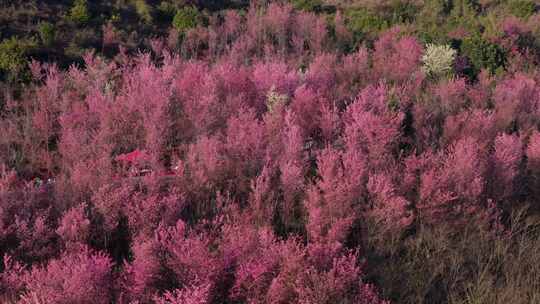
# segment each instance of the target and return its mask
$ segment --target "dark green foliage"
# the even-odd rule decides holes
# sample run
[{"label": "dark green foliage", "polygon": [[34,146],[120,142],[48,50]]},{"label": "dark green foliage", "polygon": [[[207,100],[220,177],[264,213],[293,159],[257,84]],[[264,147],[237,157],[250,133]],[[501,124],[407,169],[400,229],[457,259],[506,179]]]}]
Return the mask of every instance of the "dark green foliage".
[{"label": "dark green foliage", "polygon": [[69,19],[74,22],[78,24],[85,24],[89,22],[90,20],[90,12],[89,12],[87,0],[75,0],[71,9],[70,10]]},{"label": "dark green foliage", "polygon": [[137,13],[137,14],[142,21],[147,24],[151,24],[153,20],[153,8],[144,0],[135,0],[134,2],[134,6]]},{"label": "dark green foliage", "polygon": [[323,4],[324,3],[320,0],[292,0],[292,3],[295,8],[298,9],[306,11],[315,11],[320,10]]},{"label": "dark green foliage", "polygon": [[88,28],[84,28],[77,31],[74,35],[68,46],[64,50],[65,55],[77,62],[81,62],[82,57],[86,53],[92,49],[94,49],[96,45],[99,45],[98,34],[93,30]]},{"label": "dark green foliage", "polygon": [[388,23],[381,17],[367,9],[361,8],[346,11],[347,23],[348,28],[354,35],[356,40],[362,40],[370,37],[374,37],[377,33],[384,29],[388,27]]},{"label": "dark green foliage", "polygon": [[43,45],[47,47],[51,47],[53,44],[55,40],[56,32],[54,25],[48,22],[41,22],[38,28],[40,38]]},{"label": "dark green foliage", "polygon": [[476,1],[470,0],[459,0],[453,2],[453,6],[450,12],[448,26],[450,29],[461,28],[465,29],[471,32],[476,32],[479,28],[478,15],[480,7]]},{"label": "dark green foliage", "polygon": [[173,22],[173,26],[179,31],[184,31],[188,29],[196,27],[199,22],[200,14],[197,8],[190,6],[179,9],[174,17]]},{"label": "dark green foliage", "polygon": [[400,105],[398,97],[392,94],[389,98],[388,101],[388,108],[393,112],[397,112],[399,111],[399,107]]},{"label": "dark green foliage", "polygon": [[442,16],[450,14],[451,11],[453,7],[453,2],[448,0],[427,0],[425,3],[424,7],[424,11],[429,15],[434,16]]},{"label": "dark green foliage", "polygon": [[418,34],[421,40],[425,42],[443,44],[447,42],[446,35],[448,29],[445,28],[448,16],[452,9],[451,2],[446,0],[427,0],[424,5],[419,11],[416,21],[416,26]]},{"label": "dark green foliage", "polygon": [[473,13],[474,14],[478,13],[480,11],[481,7],[477,0],[455,0],[448,3],[452,4],[451,5],[451,9],[450,13],[455,14],[464,15]]},{"label": "dark green foliage", "polygon": [[418,12],[418,7],[412,3],[408,1],[394,0],[390,7],[390,14],[389,18],[392,24],[401,23],[412,23],[415,19]]},{"label": "dark green foliage", "polygon": [[511,13],[512,14],[518,17],[525,18],[529,17],[530,16],[534,13],[536,9],[536,5],[534,1],[528,0],[516,0],[512,1],[509,1],[508,5]]},{"label": "dark green foliage", "polygon": [[161,22],[162,21],[166,21],[170,22],[173,18],[176,12],[176,8],[175,7],[172,3],[164,1],[163,1],[158,5],[157,10],[157,14]]},{"label": "dark green foliage", "polygon": [[495,73],[497,69],[504,67],[506,60],[505,53],[501,47],[484,39],[480,35],[476,34],[464,39],[461,45],[461,50],[463,54],[469,58],[476,74],[478,72],[482,69],[486,69],[493,73]]},{"label": "dark green foliage", "polygon": [[30,51],[35,48],[36,44],[33,40],[26,40],[20,39],[16,37],[10,37],[12,38],[3,40],[0,44],[0,78],[3,78],[7,76],[10,80],[14,80],[13,78],[17,77],[22,71],[26,69],[27,61],[27,56]]}]

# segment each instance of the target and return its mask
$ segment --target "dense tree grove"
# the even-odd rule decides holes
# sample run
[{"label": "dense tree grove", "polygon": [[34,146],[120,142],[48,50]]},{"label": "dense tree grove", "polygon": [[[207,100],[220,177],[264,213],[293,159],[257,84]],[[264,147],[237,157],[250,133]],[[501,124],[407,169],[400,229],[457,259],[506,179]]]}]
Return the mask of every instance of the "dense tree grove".
[{"label": "dense tree grove", "polygon": [[[533,2],[519,1],[507,8],[492,1],[456,1],[331,3],[323,1],[228,3],[244,9],[213,12],[199,3],[161,4],[133,1],[134,8],[149,28],[157,15],[171,21],[169,33],[147,39],[148,46],[135,53],[118,40],[113,23],[103,26],[101,50],[85,52],[80,63],[69,66],[26,58],[31,42],[10,37],[0,44],[0,72],[5,76],[0,110],[0,302],[28,304],[49,303],[196,303],[348,303],[371,304],[402,303],[537,303],[540,299],[540,189],[540,47],[540,17]],[[82,28],[93,20],[91,1],[74,1],[65,18]],[[40,23],[40,36],[44,45],[55,45],[57,34],[52,23]],[[506,17],[496,19],[480,12],[490,9]]]}]

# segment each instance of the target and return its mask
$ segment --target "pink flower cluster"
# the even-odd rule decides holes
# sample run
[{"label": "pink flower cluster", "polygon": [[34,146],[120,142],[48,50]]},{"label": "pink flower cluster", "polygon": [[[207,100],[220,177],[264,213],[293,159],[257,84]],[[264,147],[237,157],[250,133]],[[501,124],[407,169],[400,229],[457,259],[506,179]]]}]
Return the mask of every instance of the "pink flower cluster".
[{"label": "pink flower cluster", "polygon": [[[515,72],[492,78],[484,73],[475,84],[461,79],[434,81],[424,78],[421,67],[422,45],[396,27],[381,35],[373,51],[363,47],[348,55],[331,47],[351,37],[344,26],[337,27],[337,37],[327,36],[325,20],[313,14],[296,12],[289,7],[272,3],[265,11],[253,6],[244,17],[232,12],[207,29],[195,29],[186,34],[182,54],[170,54],[164,45],[159,53],[131,56],[124,54],[109,62],[89,54],[83,67],[62,72],[53,66],[31,65],[36,79],[17,100],[8,98],[1,121],[0,158],[5,164],[0,173],[0,253],[3,257],[0,278],[0,301],[21,303],[387,303],[365,278],[361,242],[367,225],[372,225],[381,233],[401,234],[419,225],[458,224],[473,220],[482,225],[498,225],[491,216],[523,198],[540,199],[540,98],[539,73]],[[54,182],[36,185],[27,181],[42,171],[54,178]],[[283,98],[269,110],[268,97],[270,92]],[[145,174],[136,174],[131,167],[144,161]],[[197,39],[206,39],[202,50]]]}]

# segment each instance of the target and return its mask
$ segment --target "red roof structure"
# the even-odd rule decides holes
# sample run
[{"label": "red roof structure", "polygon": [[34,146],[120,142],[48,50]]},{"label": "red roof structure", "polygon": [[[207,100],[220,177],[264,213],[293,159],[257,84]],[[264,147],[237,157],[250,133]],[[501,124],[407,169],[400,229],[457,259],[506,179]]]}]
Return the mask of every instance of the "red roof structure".
[{"label": "red roof structure", "polygon": [[149,157],[148,156],[146,152],[137,149],[133,151],[128,153],[121,154],[116,157],[116,161],[122,162],[126,164],[131,164],[145,160]]}]

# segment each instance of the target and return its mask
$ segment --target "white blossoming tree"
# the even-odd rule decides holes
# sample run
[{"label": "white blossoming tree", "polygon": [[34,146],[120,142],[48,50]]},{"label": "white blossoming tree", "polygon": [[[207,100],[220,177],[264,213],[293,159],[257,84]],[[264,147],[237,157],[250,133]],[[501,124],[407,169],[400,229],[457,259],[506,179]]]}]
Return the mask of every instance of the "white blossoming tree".
[{"label": "white blossoming tree", "polygon": [[452,66],[454,62],[456,55],[456,50],[452,48],[448,45],[443,45],[427,44],[425,53],[422,58],[423,66],[423,70],[429,75],[435,77],[439,77],[448,75],[452,73]]}]

